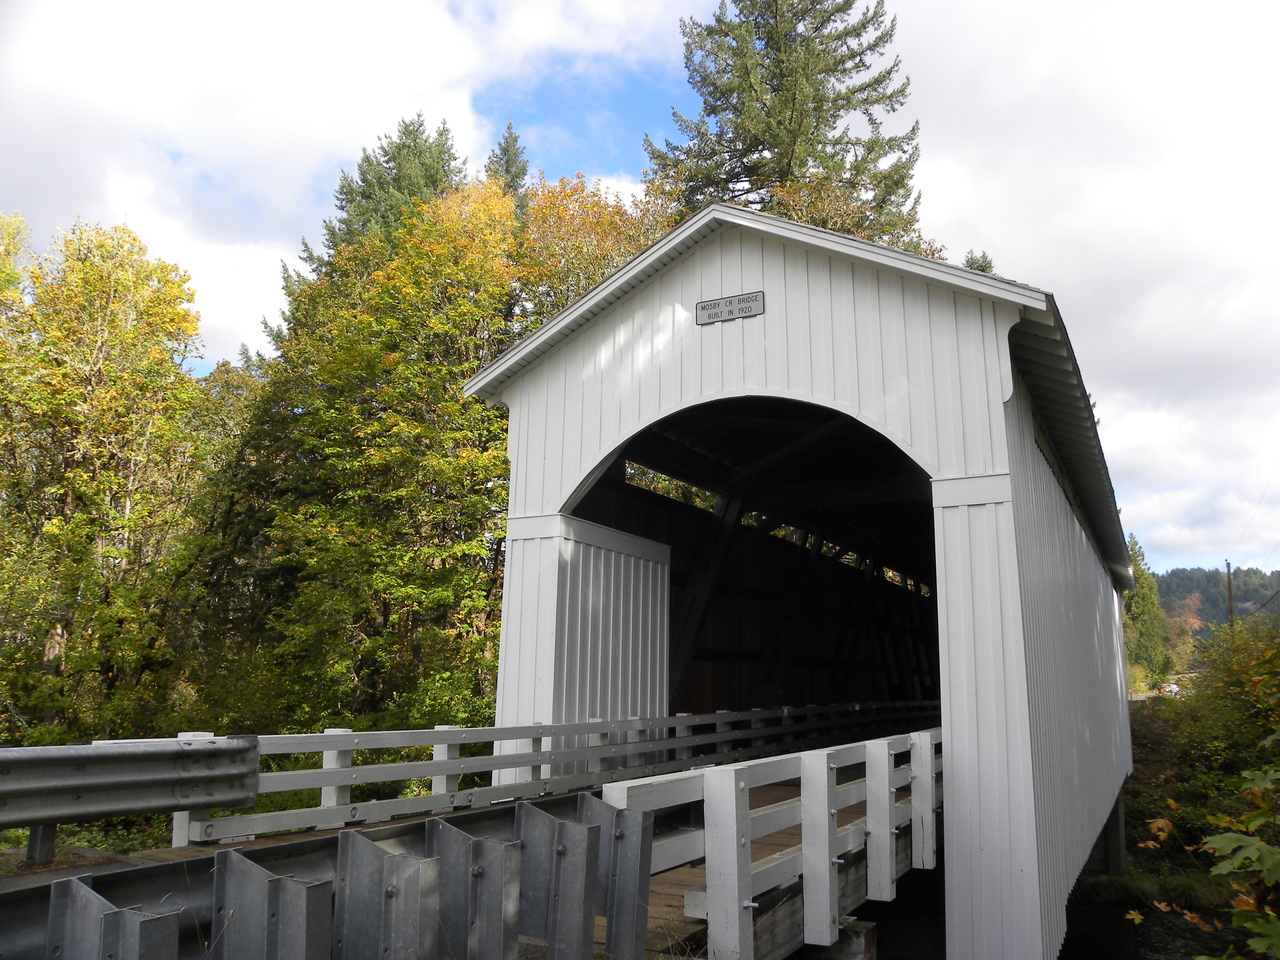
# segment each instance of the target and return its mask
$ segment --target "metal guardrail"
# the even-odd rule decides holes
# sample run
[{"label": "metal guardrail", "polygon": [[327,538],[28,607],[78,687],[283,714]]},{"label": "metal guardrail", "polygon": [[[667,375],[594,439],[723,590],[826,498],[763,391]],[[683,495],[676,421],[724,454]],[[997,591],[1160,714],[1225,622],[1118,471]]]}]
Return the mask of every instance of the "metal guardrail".
[{"label": "metal guardrail", "polygon": [[180,960],[277,960],[281,958],[359,960],[411,957],[421,960],[516,960],[520,935],[546,941],[549,960],[591,960],[596,916],[606,918],[606,954],[617,960],[644,960],[653,814],[619,810],[588,794],[580,795],[320,837],[251,850],[224,849],[211,856],[62,881],[0,896],[0,954],[7,960]]},{"label": "metal guardrail", "polygon": [[131,814],[250,805],[256,798],[258,786],[258,738],[251,735],[219,738],[182,738],[174,740],[108,741],[87,745],[0,748],[0,827],[32,826],[27,858],[40,862],[51,860],[57,824]]}]

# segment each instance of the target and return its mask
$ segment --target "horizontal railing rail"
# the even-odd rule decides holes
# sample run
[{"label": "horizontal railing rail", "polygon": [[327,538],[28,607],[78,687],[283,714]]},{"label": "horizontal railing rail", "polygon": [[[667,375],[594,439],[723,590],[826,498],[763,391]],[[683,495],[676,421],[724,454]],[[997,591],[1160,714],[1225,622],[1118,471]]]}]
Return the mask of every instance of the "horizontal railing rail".
[{"label": "horizontal railing rail", "polygon": [[[686,892],[685,915],[706,920],[709,956],[753,960],[758,911],[772,893],[802,880],[803,919],[780,932],[775,924],[770,935],[771,955],[778,955],[778,938],[793,937],[783,955],[806,943],[828,946],[837,941],[839,920],[865,900],[892,900],[898,878],[912,868],[934,868],[937,848],[936,818],[942,803],[942,732],[939,726],[909,734],[605,785],[603,798],[615,807],[659,813],[700,805],[700,815],[689,819],[705,827],[687,826],[655,834],[650,868],[656,873],[705,859],[706,884]],[[752,842],[800,827],[800,843],[753,859]],[[752,789],[787,784],[798,796],[751,809]]]},{"label": "horizontal railing rail", "polygon": [[[264,771],[259,778],[259,795],[320,789],[320,805],[216,816],[204,809],[175,814],[173,843],[214,842],[285,831],[376,823],[403,816],[431,814],[600,787],[606,783],[685,770],[695,765],[731,763],[827,743],[847,742],[872,733],[936,722],[939,706],[934,702],[883,702],[715,712],[693,715],[499,727],[380,731],[329,730],[323,733],[259,736],[262,756],[310,756],[311,769]],[[397,797],[352,801],[352,787],[417,781]],[[407,748],[430,749],[432,758],[385,762],[376,753]],[[486,753],[482,756],[460,756],[464,749]]]}]

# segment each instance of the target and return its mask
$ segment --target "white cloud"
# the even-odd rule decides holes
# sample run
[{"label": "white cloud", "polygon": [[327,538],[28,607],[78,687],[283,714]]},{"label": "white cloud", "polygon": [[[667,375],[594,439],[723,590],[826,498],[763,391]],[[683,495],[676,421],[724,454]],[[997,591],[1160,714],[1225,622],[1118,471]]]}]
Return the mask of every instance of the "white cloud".
[{"label": "white cloud", "polygon": [[1280,336],[1270,291],[1280,238],[1271,226],[1280,210],[1268,124],[1275,84],[1271,38],[1280,22],[1278,8],[1259,2],[1228,2],[1209,13],[1188,3],[1106,0],[1053,5],[1003,0],[923,1],[898,5],[899,50],[914,87],[908,111],[922,119],[922,157],[917,182],[924,192],[924,227],[958,258],[969,248],[988,250],[1001,273],[1055,292],[1102,420],[1102,436],[1127,528],[1137,533],[1153,566],[1218,565],[1234,549],[1233,562],[1263,563],[1280,535],[1280,485],[1272,485],[1250,521],[1274,463],[1271,438],[1280,436],[1280,389],[1273,372]]},{"label": "white cloud", "polygon": [[[1227,0],[1209,11],[1185,1],[1087,0],[1057,5],[1016,0],[889,0],[900,24],[896,45],[913,90],[900,121],[921,120],[923,227],[958,259],[969,248],[988,250],[1001,273],[1055,293],[1103,420],[1102,432],[1126,527],[1138,533],[1154,566],[1220,563],[1230,550],[1261,564],[1280,539],[1280,482],[1267,487],[1280,420],[1280,394],[1271,359],[1280,353],[1271,267],[1280,255],[1280,181],[1272,174],[1273,39],[1280,30],[1280,7],[1257,0]],[[329,215],[337,175],[401,119],[421,111],[430,126],[447,119],[459,151],[479,167],[507,119],[477,113],[477,96],[495,89],[509,98],[554,76],[568,84],[556,105],[525,98],[529,122],[517,125],[526,146],[547,156],[597,157],[586,173],[627,196],[641,171],[621,169],[619,144],[638,142],[644,130],[628,128],[627,100],[661,99],[661,118],[681,61],[680,16],[709,17],[716,0],[619,3],[614,0],[429,0],[381,4],[374,15],[341,3],[224,3],[215,8],[155,0],[70,5],[8,0],[0,9],[0,208],[25,212],[40,246],[76,218],[132,225],[156,253],[193,273],[208,357],[231,356],[242,339],[260,346],[259,324],[280,309],[279,266]]]}]

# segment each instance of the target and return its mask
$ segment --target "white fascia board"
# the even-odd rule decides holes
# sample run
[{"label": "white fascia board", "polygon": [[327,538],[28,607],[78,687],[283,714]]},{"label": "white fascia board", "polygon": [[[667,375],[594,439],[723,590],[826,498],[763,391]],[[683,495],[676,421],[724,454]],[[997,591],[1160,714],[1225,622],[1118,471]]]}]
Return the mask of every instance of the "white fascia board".
[{"label": "white fascia board", "polygon": [[575,331],[602,310],[623,297],[644,280],[692,248],[697,241],[729,225],[754,230],[894,270],[986,299],[1016,304],[1024,313],[1038,314],[1048,310],[1048,294],[1035,288],[950,264],[740,207],[714,203],[686,220],[500,356],[465,383],[464,392],[494,402],[505,382]]}]

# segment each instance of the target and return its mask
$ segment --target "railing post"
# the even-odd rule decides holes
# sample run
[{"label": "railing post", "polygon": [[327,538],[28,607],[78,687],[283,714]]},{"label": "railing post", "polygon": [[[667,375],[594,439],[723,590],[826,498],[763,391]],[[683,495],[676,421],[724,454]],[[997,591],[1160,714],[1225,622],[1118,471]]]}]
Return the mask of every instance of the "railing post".
[{"label": "railing post", "polygon": [[[692,758],[692,749],[689,745],[688,746],[676,747],[674,751],[674,759],[681,760],[688,760]],[[676,739],[692,736],[692,727],[688,725],[681,725],[674,727],[674,734]],[[684,713],[677,713],[676,716],[689,716],[690,714],[686,712]]]},{"label": "railing post", "polygon": [[[623,761],[626,766],[643,766],[647,761],[646,753],[634,752],[628,745]],[[641,742],[644,738],[644,732],[639,729],[628,729],[624,735],[625,742],[629,745]],[[638,716],[629,716],[628,720],[639,720]]]},{"label": "railing post", "polygon": [[[607,759],[603,754],[589,758],[587,762],[587,770],[591,773],[601,773],[609,768]],[[610,742],[607,730],[585,736],[588,746],[607,746]],[[589,723],[596,724],[601,724],[605,722],[600,718],[593,717],[589,719]]]},{"label": "railing post", "polygon": [[890,740],[882,739],[866,741],[866,822],[868,834],[866,847],[867,869],[867,898],[881,901],[892,900],[895,894],[894,870],[895,860],[895,838],[893,824],[893,811],[896,793],[890,781],[893,770],[893,756]]},{"label": "railing post", "polygon": [[[433,776],[431,780],[431,791],[432,795],[447,794],[455,794],[459,788],[460,777],[456,773],[451,775]],[[432,760],[451,760],[460,758],[461,750],[461,743],[435,744],[432,749]],[[454,725],[436,725],[434,730],[455,730],[460,728]]]},{"label": "railing post", "polygon": [[[765,726],[766,722],[761,715],[764,711],[763,708],[753,708],[749,726],[753,729],[758,729]],[[759,756],[759,751],[764,747],[764,740],[760,737],[752,737],[751,744],[753,755]]]},{"label": "railing post", "polygon": [[838,870],[835,849],[837,830],[836,790],[837,774],[831,751],[819,750],[804,753],[801,757],[801,808],[803,892],[803,927],[805,943],[828,946],[837,942],[839,933]]},{"label": "railing post", "polygon": [[[727,739],[716,742],[715,753],[722,753],[729,752],[732,747],[732,740]],[[715,729],[717,733],[729,731],[732,729],[732,722],[725,720],[720,720],[716,722]],[[726,714],[731,711],[726,710],[717,710],[716,714]]]},{"label": "railing post", "polygon": [[912,864],[913,868],[933,869],[936,865],[936,784],[934,771],[935,745],[935,732],[931,730],[911,733],[911,760]]},{"label": "railing post", "polygon": [[[321,786],[320,805],[323,811],[333,813],[330,818],[317,825],[317,829],[329,829],[341,827],[350,820],[351,788],[349,783]],[[349,769],[352,764],[352,750],[327,750],[322,752],[322,770]],[[353,734],[352,728],[325,728],[323,732],[327,734]],[[325,817],[325,813],[320,813],[320,817]]]},{"label": "railing post", "polygon": [[[173,848],[184,847],[191,843],[191,828],[193,824],[199,824],[211,819],[209,809],[193,809],[184,811],[174,811],[172,818],[172,835],[171,840]],[[211,738],[216,735],[211,732],[178,732],[176,740],[183,740],[201,738]]]},{"label": "railing post", "polygon": [[752,900],[749,795],[745,772],[734,766],[708,768],[704,773],[705,834],[708,949],[710,960],[754,960],[754,912],[757,906]]},{"label": "railing post", "polygon": [[[564,739],[544,736],[534,740],[536,750],[545,753],[554,753],[556,739]],[[530,767],[534,779],[546,780],[553,776],[553,768],[551,763],[545,763],[539,766]]]}]

